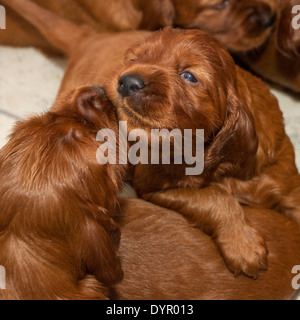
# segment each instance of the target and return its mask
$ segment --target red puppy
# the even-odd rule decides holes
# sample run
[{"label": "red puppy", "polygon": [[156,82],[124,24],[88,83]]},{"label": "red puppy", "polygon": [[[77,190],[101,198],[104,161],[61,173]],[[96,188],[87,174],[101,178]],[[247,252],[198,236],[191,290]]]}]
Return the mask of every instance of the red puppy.
[{"label": "red puppy", "polygon": [[[119,243],[120,230],[110,216],[115,207],[116,197],[121,187],[125,169],[120,166],[100,165],[96,159],[97,148],[100,144],[96,140],[96,133],[103,128],[109,128],[117,133],[117,123],[114,110],[108,100],[102,96],[104,92],[102,88],[95,86],[81,88],[67,94],[56,103],[51,112],[22,121],[16,125],[9,141],[0,152],[0,265],[4,266],[7,274],[6,284],[7,290],[0,290],[0,299],[104,299],[106,292],[102,286],[111,285],[121,280],[123,275],[116,249]],[[86,276],[94,274],[95,278]]]},{"label": "red puppy", "polygon": [[133,182],[139,196],[156,204],[182,213],[214,238],[229,268],[236,274],[242,271],[248,275],[256,277],[259,269],[267,268],[267,253],[263,239],[255,229],[250,226],[245,218],[240,203],[274,209],[286,215],[300,224],[300,178],[296,167],[293,147],[284,129],[283,119],[277,101],[263,82],[237,67],[228,53],[216,40],[200,31],[182,31],[169,28],[154,35],[142,43],[130,49],[124,64],[109,87],[108,93],[117,107],[119,119],[128,122],[128,130],[139,128],[147,130],[165,128],[169,130],[178,129],[183,133],[185,129],[204,129],[205,155],[205,164],[204,173],[198,176],[186,176],[186,164],[175,164],[171,157],[171,165],[136,165],[133,170]]}]

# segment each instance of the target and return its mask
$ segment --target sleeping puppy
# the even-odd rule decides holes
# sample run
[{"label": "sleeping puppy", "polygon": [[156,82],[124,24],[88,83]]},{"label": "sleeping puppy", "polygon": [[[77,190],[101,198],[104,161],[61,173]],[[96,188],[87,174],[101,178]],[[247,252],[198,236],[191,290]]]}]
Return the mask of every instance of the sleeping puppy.
[{"label": "sleeping puppy", "polygon": [[279,0],[184,0],[173,0],[176,14],[175,25],[187,29],[199,29],[211,34],[217,38],[227,49],[233,52],[245,52],[258,47],[265,43],[274,28],[277,17],[277,12],[279,4]]},{"label": "sleeping puppy", "polygon": [[116,283],[122,279],[123,274],[116,250],[119,244],[120,234],[119,228],[110,216],[114,210],[117,196],[124,174],[124,166],[99,165],[96,161],[96,151],[101,142],[96,142],[96,133],[103,128],[109,128],[117,133],[117,123],[114,110],[108,100],[104,96],[104,90],[97,86],[78,88],[65,95],[56,103],[51,112],[22,121],[16,125],[8,143],[0,152],[0,265],[4,266],[7,274],[6,284],[7,290],[0,290],[0,299],[105,299],[107,293],[105,287]]},{"label": "sleeping puppy", "polygon": [[[125,5],[124,0],[103,0],[99,1],[89,0],[32,0],[36,3],[70,21],[91,26],[96,31],[124,31],[138,29],[156,30],[162,27],[175,25],[184,28],[197,28],[212,34],[216,37],[230,50],[244,52],[256,48],[265,42],[269,36],[276,20],[276,12],[279,0],[157,0],[127,0]],[[7,20],[7,31],[0,34],[0,43],[9,45],[26,46],[36,46],[45,49],[51,47],[43,38],[40,33],[14,12],[8,9]],[[2,3],[10,5],[9,0],[0,0],[0,4]],[[19,0],[20,6],[23,1]]]},{"label": "sleeping puppy", "polygon": [[[149,153],[152,146],[150,131],[154,129],[178,130],[184,135],[184,129],[192,129],[194,142],[197,129],[204,129],[204,172],[200,175],[188,176],[185,171],[189,164],[176,164],[171,151],[171,165],[157,164],[139,164],[133,168],[133,182],[138,195],[146,200],[181,213],[202,229],[214,239],[228,266],[236,275],[242,272],[256,278],[259,270],[267,268],[267,251],[263,239],[256,229],[249,225],[240,204],[253,205],[276,210],[296,221],[300,226],[300,178],[295,163],[294,149],[284,129],[282,114],[276,100],[264,83],[236,66],[228,53],[219,42],[209,35],[197,30],[184,31],[168,28],[128,50],[123,67],[119,69],[114,79],[108,87],[108,93],[117,109],[119,120],[127,122],[129,132],[134,129],[143,129],[148,133]],[[170,141],[173,148],[175,139]]]}]

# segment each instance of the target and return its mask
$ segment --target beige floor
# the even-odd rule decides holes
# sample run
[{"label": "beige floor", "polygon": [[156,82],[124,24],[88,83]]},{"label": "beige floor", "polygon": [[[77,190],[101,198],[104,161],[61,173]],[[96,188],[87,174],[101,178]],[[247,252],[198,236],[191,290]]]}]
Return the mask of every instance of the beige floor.
[{"label": "beige floor", "polygon": [[[0,147],[6,143],[8,135],[15,121],[34,113],[38,113],[45,110],[51,106],[54,100],[64,73],[65,63],[63,59],[51,59],[45,56],[38,51],[32,48],[24,49],[16,49],[0,46]],[[300,170],[300,98],[272,88],[273,93],[278,97],[285,119],[287,132],[290,136],[295,147],[298,167]],[[132,195],[132,190],[128,188],[124,191],[124,195]]]}]

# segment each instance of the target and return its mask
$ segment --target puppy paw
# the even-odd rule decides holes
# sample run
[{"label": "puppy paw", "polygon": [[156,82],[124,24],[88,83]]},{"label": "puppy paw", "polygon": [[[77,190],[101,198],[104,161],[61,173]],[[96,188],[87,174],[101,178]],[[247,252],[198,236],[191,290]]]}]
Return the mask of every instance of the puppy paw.
[{"label": "puppy paw", "polygon": [[240,230],[235,229],[225,235],[218,237],[217,243],[227,265],[229,269],[233,272],[235,276],[239,276],[242,271],[246,275],[255,279],[257,278],[260,270],[267,270],[267,249],[263,238],[255,229],[248,225],[244,225]]}]

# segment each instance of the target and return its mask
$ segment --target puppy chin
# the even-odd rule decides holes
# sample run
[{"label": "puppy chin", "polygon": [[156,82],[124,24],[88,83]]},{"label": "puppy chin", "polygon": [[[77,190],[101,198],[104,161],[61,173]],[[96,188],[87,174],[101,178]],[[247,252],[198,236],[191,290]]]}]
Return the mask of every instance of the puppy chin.
[{"label": "puppy chin", "polygon": [[151,128],[153,128],[153,124],[151,121],[144,117],[134,110],[136,108],[133,108],[124,101],[121,105],[117,107],[117,113],[119,121],[124,121],[127,123],[127,127],[128,131],[134,130],[137,129],[142,129],[146,131],[147,132],[151,132]]}]

